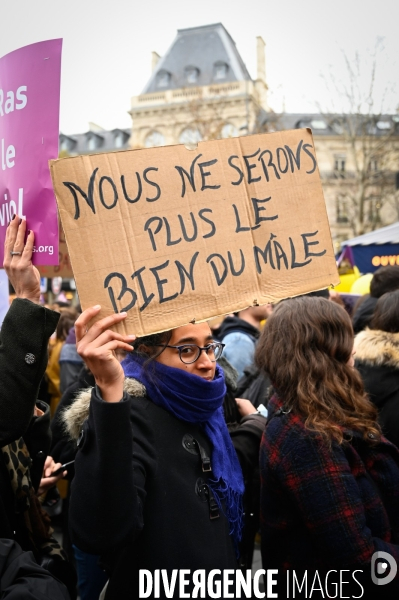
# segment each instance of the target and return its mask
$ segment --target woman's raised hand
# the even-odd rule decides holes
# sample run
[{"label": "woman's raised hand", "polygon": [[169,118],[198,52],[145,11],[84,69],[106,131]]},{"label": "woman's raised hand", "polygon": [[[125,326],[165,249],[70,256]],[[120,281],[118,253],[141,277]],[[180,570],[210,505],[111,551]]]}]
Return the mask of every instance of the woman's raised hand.
[{"label": "woman's raised hand", "polygon": [[29,230],[25,243],[26,227],[26,221],[15,215],[8,225],[5,239],[4,252],[4,259],[3,266],[6,272],[18,298],[27,299],[36,303],[40,303],[40,275],[37,269],[32,263],[32,256],[34,244],[34,233]]},{"label": "woman's raised hand", "polygon": [[77,344],[77,350],[94,376],[97,385],[100,390],[103,400],[110,402],[119,402],[123,396],[124,372],[115,354],[116,349],[132,351],[132,342],[136,339],[136,335],[122,335],[109,328],[124,320],[128,314],[122,312],[106,317],[96,322],[88,329],[89,322],[100,312],[101,306],[97,305],[86,310],[81,314],[75,323],[75,328]]}]

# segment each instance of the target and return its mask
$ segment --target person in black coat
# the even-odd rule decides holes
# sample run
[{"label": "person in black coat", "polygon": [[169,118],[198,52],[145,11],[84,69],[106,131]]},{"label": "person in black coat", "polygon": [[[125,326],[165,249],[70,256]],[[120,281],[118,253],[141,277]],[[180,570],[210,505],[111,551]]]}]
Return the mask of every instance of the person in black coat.
[{"label": "person in black coat", "polygon": [[31,261],[34,242],[34,232],[26,232],[26,221],[17,217],[11,220],[6,233],[3,265],[14,288],[16,297],[5,317],[0,334],[0,538],[17,541],[24,551],[47,547],[48,553],[61,554],[61,549],[51,536],[48,518],[42,513],[37,496],[53,486],[62,475],[52,477],[51,473],[57,466],[48,454],[50,443],[48,406],[37,399],[40,383],[46,368],[48,355],[47,351],[49,339],[57,325],[59,314],[40,306],[40,274]]},{"label": "person in black coat", "polygon": [[[109,328],[126,318],[126,314],[116,314],[97,321],[87,332],[87,327],[100,308],[94,307],[82,313],[75,325],[78,350],[95,377],[96,386],[69,409],[71,420],[79,437],[70,507],[70,527],[73,541],[82,551],[101,554],[110,576],[105,600],[131,598],[138,591],[140,570],[148,570],[153,576],[157,569],[166,569],[170,578],[173,569],[203,570],[207,573],[214,569],[239,569],[237,551],[241,535],[243,515],[241,502],[244,489],[242,471],[223,416],[222,405],[226,390],[222,369],[215,364],[223,345],[214,342],[208,324],[185,325],[170,331],[136,340],[133,353],[130,345],[136,337],[118,334]],[[131,352],[121,366],[113,353],[118,347]],[[165,597],[165,587],[161,584],[160,597]],[[190,581],[185,591],[191,590],[195,581]]]},{"label": "person in black coat", "polygon": [[46,369],[48,356],[47,350],[49,339],[56,327],[60,314],[40,306],[40,274],[31,262],[31,254],[33,249],[34,235],[31,231],[24,245],[26,221],[12,220],[7,230],[4,255],[4,267],[17,296],[10,307],[2,324],[0,339],[0,442],[2,446],[24,435],[28,428],[33,414],[40,383]]},{"label": "person in black coat", "polygon": [[7,539],[0,539],[0,598],[10,600],[59,600],[69,600],[69,595],[66,588],[50,575],[48,571],[37,564],[31,552],[24,552],[15,541]]},{"label": "person in black coat", "polygon": [[356,334],[368,327],[372,319],[377,302],[380,297],[386,293],[399,289],[399,265],[388,265],[380,268],[376,270],[370,283],[370,293],[358,307],[353,317],[353,326],[355,334]]},{"label": "person in black coat", "polygon": [[378,420],[384,435],[399,448],[399,290],[385,294],[378,300],[373,317],[370,324],[370,328],[359,333],[355,339],[356,360],[355,364],[362,377],[365,388],[371,401],[377,406],[379,414]]}]

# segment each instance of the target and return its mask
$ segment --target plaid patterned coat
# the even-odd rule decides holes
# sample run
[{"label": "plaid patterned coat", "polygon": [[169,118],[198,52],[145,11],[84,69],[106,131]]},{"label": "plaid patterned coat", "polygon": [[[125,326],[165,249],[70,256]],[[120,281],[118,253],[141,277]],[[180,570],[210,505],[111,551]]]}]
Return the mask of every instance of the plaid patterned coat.
[{"label": "plaid patterned coat", "polygon": [[375,447],[367,444],[360,435],[354,433],[352,441],[341,446],[334,443],[331,449],[319,438],[305,430],[303,420],[295,413],[283,414],[279,411],[283,403],[275,395],[268,404],[270,420],[263,435],[260,454],[262,559],[264,568],[293,569],[361,569],[370,568],[372,554],[379,549],[393,555],[399,566],[399,537],[395,537],[391,531],[399,532],[399,450],[385,439]]}]

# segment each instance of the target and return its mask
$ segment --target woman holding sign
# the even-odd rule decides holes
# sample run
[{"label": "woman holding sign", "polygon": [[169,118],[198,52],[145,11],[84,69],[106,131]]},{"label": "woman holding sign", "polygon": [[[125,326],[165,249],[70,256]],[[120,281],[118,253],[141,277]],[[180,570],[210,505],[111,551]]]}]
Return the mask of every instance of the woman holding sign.
[{"label": "woman holding sign", "polygon": [[[78,351],[95,377],[96,387],[89,393],[85,392],[67,413],[67,422],[71,433],[79,436],[75,468],[76,474],[71,496],[71,526],[74,543],[83,551],[100,554],[111,575],[106,598],[131,598],[138,590],[143,597],[154,597],[158,590],[162,598],[171,585],[177,598],[181,589],[181,570],[185,569],[186,582],[184,592],[200,585],[208,598],[206,573],[219,568],[219,581],[225,569],[238,569],[237,550],[241,534],[242,516],[243,474],[224,420],[222,405],[226,390],[223,373],[216,361],[222,352],[223,344],[214,341],[208,323],[182,326],[170,331],[135,340],[135,336],[123,336],[109,329],[127,315],[120,313],[100,320],[87,331],[87,326],[100,310],[98,306],[85,311],[76,322]],[[130,353],[121,366],[115,355],[119,348]],[[90,416],[85,421],[89,404]]]}]

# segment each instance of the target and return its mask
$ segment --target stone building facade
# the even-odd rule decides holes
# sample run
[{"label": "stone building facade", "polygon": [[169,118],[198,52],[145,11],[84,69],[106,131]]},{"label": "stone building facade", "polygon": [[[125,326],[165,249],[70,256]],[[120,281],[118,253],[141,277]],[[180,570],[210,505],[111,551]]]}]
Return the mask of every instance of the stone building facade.
[{"label": "stone building facade", "polygon": [[218,24],[179,30],[170,48],[163,58],[153,53],[153,71],[149,81],[141,94],[132,98],[130,113],[133,121],[130,143],[132,148],[150,147],[183,143],[194,143],[202,139],[224,138],[247,134],[253,130],[261,111],[267,110],[267,88],[265,80],[265,44],[261,37],[257,37],[257,80],[252,80],[233,40],[222,24]]},{"label": "stone building facade", "polygon": [[169,49],[162,58],[154,52],[152,58],[152,74],[141,94],[131,99],[132,129],[105,131],[93,124],[87,133],[71,136],[60,135],[61,153],[80,154],[152,147],[177,144],[195,145],[200,140],[218,139],[251,134],[308,127],[312,129],[333,240],[338,251],[340,241],[399,220],[399,115],[342,115],[275,113],[268,104],[265,59],[265,43],[261,37],[256,38],[257,68],[257,79],[252,79],[230,35],[221,23],[179,30]]}]

